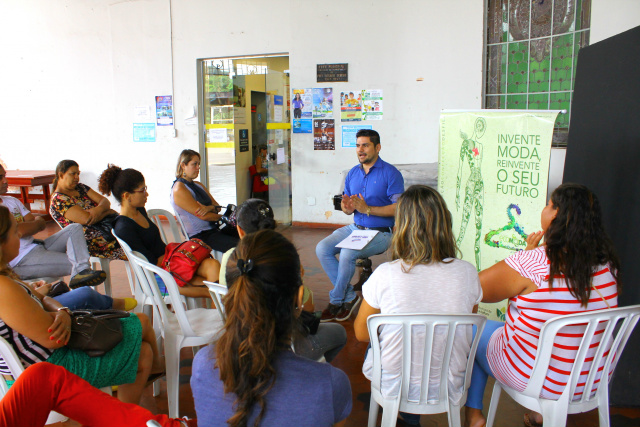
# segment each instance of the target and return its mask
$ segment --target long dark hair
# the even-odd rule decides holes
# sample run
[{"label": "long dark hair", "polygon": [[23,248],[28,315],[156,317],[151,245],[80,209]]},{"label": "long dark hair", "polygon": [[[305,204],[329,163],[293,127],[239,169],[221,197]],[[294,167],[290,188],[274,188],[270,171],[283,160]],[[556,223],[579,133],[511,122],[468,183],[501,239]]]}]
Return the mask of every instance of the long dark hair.
[{"label": "long dark hair", "polygon": [[545,232],[546,253],[550,262],[549,285],[551,289],[554,279],[563,274],[571,294],[580,301],[582,306],[586,307],[589,301],[592,279],[594,268],[600,265],[609,264],[611,272],[618,283],[618,274],[620,263],[611,240],[604,230],[600,205],[598,199],[587,187],[577,184],[568,183],[560,186],[552,193],[551,200],[553,207],[557,209],[556,215]]},{"label": "long dark hair", "polygon": [[226,274],[227,283],[231,284],[224,301],[226,316],[224,331],[215,346],[217,364],[225,393],[233,393],[237,396],[234,415],[226,422],[232,427],[246,427],[253,405],[259,405],[260,411],[253,426],[258,426],[265,412],[265,396],[273,385],[275,378],[274,358],[278,352],[289,348],[292,330],[296,315],[295,303],[302,282],[300,274],[300,260],[295,247],[282,235],[272,230],[263,230],[248,235],[241,239],[230,259]]},{"label": "long dark hair", "polygon": [[440,262],[447,258],[456,258],[457,247],[452,229],[452,222],[451,215],[443,198],[436,190],[425,185],[412,185],[399,197],[396,212],[396,224],[391,244],[392,252],[392,259],[402,259],[409,267],[408,271],[417,264],[428,264]]},{"label": "long dark hair", "polygon": [[245,201],[238,207],[236,215],[238,225],[247,233],[252,233],[260,230],[269,229],[275,229],[276,227],[273,210],[268,203],[261,199],[253,198]]},{"label": "long dark hair", "polygon": [[124,170],[117,166],[112,164],[108,164],[108,168],[103,171],[98,179],[98,188],[101,193],[107,195],[113,194],[116,199],[119,203],[122,203],[122,196],[125,192],[132,193],[138,186],[144,182],[144,177],[141,172],[130,168]]},{"label": "long dark hair", "polygon": [[72,167],[79,167],[78,163],[73,160],[66,159],[59,162],[56,167],[55,172],[55,177],[52,184],[54,192],[56,190],[58,182],[59,177],[68,171]]}]

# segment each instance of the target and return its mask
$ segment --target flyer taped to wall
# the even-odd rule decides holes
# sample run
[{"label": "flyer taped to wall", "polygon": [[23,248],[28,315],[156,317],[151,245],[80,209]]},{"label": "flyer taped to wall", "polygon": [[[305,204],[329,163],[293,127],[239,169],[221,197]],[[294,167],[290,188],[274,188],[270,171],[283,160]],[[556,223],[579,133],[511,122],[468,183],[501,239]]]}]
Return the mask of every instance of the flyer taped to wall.
[{"label": "flyer taped to wall", "polygon": [[[515,252],[526,248],[526,235],[540,230],[540,214],[546,203],[551,145],[554,124],[558,111],[516,110],[478,110],[474,111],[442,111],[440,118],[440,133],[438,189],[445,200],[452,215],[453,231],[463,259],[475,265],[478,271],[488,268]],[[496,320],[504,320],[507,305],[507,301],[494,304],[481,304],[478,312]]]}]

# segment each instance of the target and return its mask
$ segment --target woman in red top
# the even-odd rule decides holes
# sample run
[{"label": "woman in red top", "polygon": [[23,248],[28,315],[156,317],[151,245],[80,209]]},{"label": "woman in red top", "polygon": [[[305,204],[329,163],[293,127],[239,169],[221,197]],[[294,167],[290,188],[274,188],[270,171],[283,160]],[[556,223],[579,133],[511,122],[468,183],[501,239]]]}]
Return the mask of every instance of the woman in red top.
[{"label": "woman in red top", "polygon": [[[617,307],[619,261],[612,244],[603,227],[599,202],[594,194],[584,186],[575,184],[563,184],[555,190],[541,215],[542,231],[529,234],[527,250],[517,253],[479,273],[483,294],[483,302],[498,302],[508,298],[509,304],[505,322],[488,321],[480,339],[467,400],[465,427],[480,427],[486,423],[482,412],[482,398],[488,375],[512,388],[522,391],[528,383],[536,353],[540,329],[547,320],[567,314]],[[579,339],[570,336],[582,333],[576,329],[562,338],[562,345],[553,350],[555,357],[544,384],[542,397],[556,400],[564,389],[571,366],[579,344]],[[538,425],[543,422],[540,413],[525,414],[525,425]],[[538,248],[538,244],[544,236],[544,244]],[[583,392],[578,388],[576,395]]]}]

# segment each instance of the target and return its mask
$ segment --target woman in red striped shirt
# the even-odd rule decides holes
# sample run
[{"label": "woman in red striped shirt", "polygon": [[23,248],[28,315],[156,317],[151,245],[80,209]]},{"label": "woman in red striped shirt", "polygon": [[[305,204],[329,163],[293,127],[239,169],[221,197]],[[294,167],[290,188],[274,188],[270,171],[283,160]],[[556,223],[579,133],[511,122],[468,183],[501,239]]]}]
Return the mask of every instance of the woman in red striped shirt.
[{"label": "woman in red striped shirt", "polygon": [[[483,293],[483,302],[498,302],[509,298],[506,322],[488,321],[479,343],[466,405],[466,427],[480,427],[486,423],[482,412],[482,399],[488,376],[516,390],[523,391],[528,383],[536,353],[540,329],[547,320],[562,315],[617,307],[619,261],[612,244],[603,227],[599,202],[594,194],[584,186],[575,184],[563,184],[555,190],[541,215],[542,231],[528,235],[527,250],[516,253],[479,274]],[[549,399],[558,398],[564,389],[583,331],[568,331],[561,345],[554,349],[554,355],[543,389],[542,397]],[[539,413],[525,414],[525,424],[532,426],[541,425],[543,419]],[[544,244],[537,246],[543,236]],[[581,394],[582,390],[578,388],[575,394]]]}]

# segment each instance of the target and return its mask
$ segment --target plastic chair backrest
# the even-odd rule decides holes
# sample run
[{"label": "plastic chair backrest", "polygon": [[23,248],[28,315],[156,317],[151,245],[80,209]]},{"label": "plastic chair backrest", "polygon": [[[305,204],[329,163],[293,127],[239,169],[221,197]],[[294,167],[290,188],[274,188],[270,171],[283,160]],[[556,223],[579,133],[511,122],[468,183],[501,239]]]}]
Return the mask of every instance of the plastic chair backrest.
[{"label": "plastic chair backrest", "polygon": [[252,188],[252,192],[256,193],[268,191],[269,186],[263,182],[260,175],[257,170],[254,164],[249,167],[249,171],[251,176]]},{"label": "plastic chair backrest", "polygon": [[[184,238],[182,238],[183,233],[183,229],[179,226],[177,221],[173,214],[166,210],[162,209],[151,209],[146,212],[149,217],[159,229],[162,239],[165,244],[172,242],[176,242],[180,243],[186,240],[186,233]],[[165,216],[170,226],[172,237],[169,239],[165,231],[160,218],[161,216]]]},{"label": "plastic chair backrest", "polygon": [[218,310],[223,321],[227,320],[226,319],[225,311],[224,310],[223,297],[227,294],[228,290],[227,286],[212,282],[205,281],[204,283],[208,288],[216,308]]},{"label": "plastic chair backrest", "polygon": [[[453,347],[456,328],[474,325],[478,328],[472,343],[466,365],[463,396],[461,402],[465,402],[466,392],[469,385],[476,349],[486,322],[485,316],[474,314],[377,314],[369,317],[367,321],[373,358],[373,369],[371,386],[372,392],[380,395],[382,371],[381,356],[381,348],[378,333],[380,326],[397,325],[402,329],[398,332],[402,335],[402,364],[400,378],[400,391],[396,397],[386,397],[386,401],[394,401],[400,408],[404,405],[411,405],[410,413],[419,413],[423,414],[448,412],[450,404],[449,399],[448,380],[449,364]],[[413,344],[410,338],[414,325],[424,330],[424,345],[421,364],[423,368],[419,401],[409,400],[410,377],[412,360],[411,356]],[[441,377],[437,399],[427,401],[430,373],[433,368],[440,369]],[[435,338],[445,341],[444,346],[441,366],[432,366],[432,352]],[[442,336],[442,330],[446,330]]]},{"label": "plastic chair backrest", "polygon": [[[541,329],[537,354],[529,382],[525,390],[521,394],[537,399],[540,395],[547,375],[556,338],[563,328],[570,326],[580,326],[585,328],[566,387],[558,400],[573,406],[588,405],[593,406],[593,401],[604,393],[608,394],[609,381],[628,339],[640,317],[640,305],[626,307],[600,310],[583,313],[563,316],[552,319],[546,322]],[[578,387],[582,387],[580,378],[589,362],[590,366],[584,386],[584,391],[579,399],[571,401]],[[592,360],[588,350],[596,340],[600,343]]]},{"label": "plastic chair backrest", "polygon": [[175,217],[180,227],[181,232],[184,237],[184,238],[182,241],[188,240],[189,238],[186,228],[182,219],[178,213],[175,213]]},{"label": "plastic chair backrest", "polygon": [[[143,271],[146,282],[153,295],[154,304],[158,310],[160,317],[165,328],[170,327],[171,323],[176,319],[180,327],[183,336],[194,336],[198,335],[194,331],[188,319],[183,303],[183,299],[179,292],[179,288],[171,274],[163,269],[144,260],[141,256],[132,253],[130,262],[140,267]],[[155,277],[154,273],[158,275],[164,283],[168,293],[173,312],[168,309]]]}]

